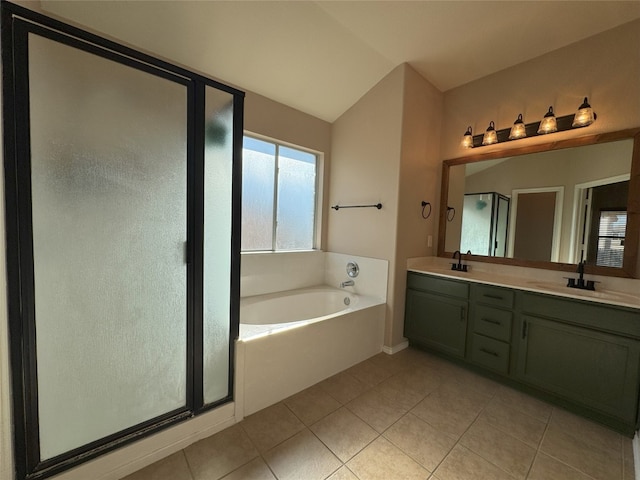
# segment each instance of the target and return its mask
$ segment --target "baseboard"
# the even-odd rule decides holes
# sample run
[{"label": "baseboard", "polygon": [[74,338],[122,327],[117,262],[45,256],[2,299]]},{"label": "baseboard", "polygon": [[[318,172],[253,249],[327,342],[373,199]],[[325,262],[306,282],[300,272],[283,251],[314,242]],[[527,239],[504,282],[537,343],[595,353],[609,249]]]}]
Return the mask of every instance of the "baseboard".
[{"label": "baseboard", "polygon": [[382,351],[387,354],[392,355],[399,352],[400,351],[405,349],[408,348],[409,344],[408,340],[404,341],[391,347],[384,345],[383,344]]},{"label": "baseboard", "polygon": [[640,479],[640,434],[637,430],[632,443],[633,449],[634,466],[635,474],[635,479]]}]

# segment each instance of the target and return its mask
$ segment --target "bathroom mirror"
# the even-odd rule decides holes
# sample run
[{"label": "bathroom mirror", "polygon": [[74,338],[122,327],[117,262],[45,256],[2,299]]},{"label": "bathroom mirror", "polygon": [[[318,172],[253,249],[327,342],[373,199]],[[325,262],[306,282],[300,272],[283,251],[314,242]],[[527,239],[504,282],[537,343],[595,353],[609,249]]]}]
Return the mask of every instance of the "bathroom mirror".
[{"label": "bathroom mirror", "polygon": [[575,271],[580,260],[586,260],[585,273],[635,278],[637,271],[640,225],[640,128],[491,152],[481,153],[443,161],[438,255],[450,258],[455,250],[471,251],[470,260],[567,271]]}]

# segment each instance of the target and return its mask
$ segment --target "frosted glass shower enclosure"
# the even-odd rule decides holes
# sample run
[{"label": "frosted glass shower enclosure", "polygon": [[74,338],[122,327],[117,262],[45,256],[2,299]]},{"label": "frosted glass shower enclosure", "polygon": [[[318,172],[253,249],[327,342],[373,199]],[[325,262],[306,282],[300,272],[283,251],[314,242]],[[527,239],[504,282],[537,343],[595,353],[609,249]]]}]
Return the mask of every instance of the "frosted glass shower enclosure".
[{"label": "frosted glass shower enclosure", "polygon": [[475,255],[484,255],[500,257],[506,256],[506,250],[508,235],[508,226],[510,198],[495,192],[487,193],[470,193],[464,195],[461,234],[460,251],[464,253],[468,251]]},{"label": "frosted glass shower enclosure", "polygon": [[10,25],[11,34],[3,34],[3,70],[15,72],[4,80],[4,110],[9,304],[15,426],[15,461],[18,478],[44,478],[131,441],[208,410],[232,398],[233,341],[238,331],[239,255],[239,156],[242,138],[242,92],[23,9],[3,2],[3,27]]}]

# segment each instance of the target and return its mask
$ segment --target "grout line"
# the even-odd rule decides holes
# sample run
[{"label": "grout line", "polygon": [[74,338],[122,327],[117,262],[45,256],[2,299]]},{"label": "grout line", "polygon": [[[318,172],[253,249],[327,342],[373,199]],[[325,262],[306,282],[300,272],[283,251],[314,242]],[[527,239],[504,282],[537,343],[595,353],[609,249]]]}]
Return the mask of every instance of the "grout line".
[{"label": "grout line", "polygon": [[182,448],[181,452],[187,466],[191,480],[195,480],[195,475],[189,461],[184,448],[183,450]]}]

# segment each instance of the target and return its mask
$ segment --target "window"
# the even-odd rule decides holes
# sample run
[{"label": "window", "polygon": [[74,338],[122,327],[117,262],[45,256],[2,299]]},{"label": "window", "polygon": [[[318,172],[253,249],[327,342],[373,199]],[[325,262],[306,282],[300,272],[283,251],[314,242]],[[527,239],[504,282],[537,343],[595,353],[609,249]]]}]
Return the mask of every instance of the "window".
[{"label": "window", "polygon": [[315,248],[315,224],[317,172],[318,158],[316,154],[261,139],[245,136],[243,143],[243,152],[242,251],[309,250]]},{"label": "window", "polygon": [[596,265],[600,266],[623,267],[624,246],[624,242],[626,230],[627,216],[627,211],[601,211],[600,216],[598,236],[597,258]]}]

